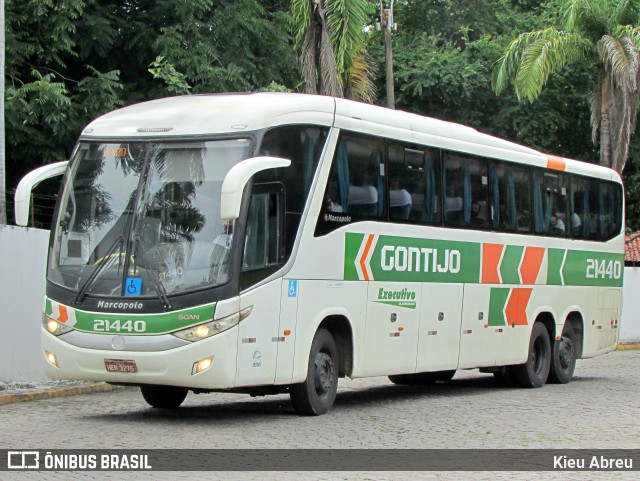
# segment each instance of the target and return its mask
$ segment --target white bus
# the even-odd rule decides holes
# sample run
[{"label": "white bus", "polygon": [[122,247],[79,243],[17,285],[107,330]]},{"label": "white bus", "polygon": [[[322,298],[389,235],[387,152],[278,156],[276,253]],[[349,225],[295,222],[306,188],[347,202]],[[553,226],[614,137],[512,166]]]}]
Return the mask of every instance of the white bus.
[{"label": "white bus", "polygon": [[30,189],[42,179],[65,172],[51,234],[42,335],[42,353],[47,374],[54,379],[88,380],[140,386],[144,399],[155,408],[176,408],[189,392],[238,392],[259,395],[288,392],[297,413],[315,415],[326,413],[333,405],[339,377],[387,376],[396,384],[422,384],[451,379],[456,370],[477,368],[494,374],[499,384],[538,388],[547,382],[568,383],[578,359],[613,351],[618,341],[623,265],[623,191],[619,174],[603,167],[552,156],[451,123],[332,97],[264,93],[186,96],[145,102],[104,115],[85,127],[69,161],[40,168],[23,179],[16,195],[17,223],[25,225]]}]

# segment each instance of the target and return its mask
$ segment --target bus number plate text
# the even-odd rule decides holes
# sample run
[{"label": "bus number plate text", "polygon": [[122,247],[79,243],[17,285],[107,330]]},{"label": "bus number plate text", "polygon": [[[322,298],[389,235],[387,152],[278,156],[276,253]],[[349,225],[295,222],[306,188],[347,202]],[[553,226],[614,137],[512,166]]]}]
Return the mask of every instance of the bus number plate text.
[{"label": "bus number plate text", "polygon": [[107,371],[109,372],[132,373],[137,372],[137,366],[134,360],[119,360],[105,359],[104,363]]}]

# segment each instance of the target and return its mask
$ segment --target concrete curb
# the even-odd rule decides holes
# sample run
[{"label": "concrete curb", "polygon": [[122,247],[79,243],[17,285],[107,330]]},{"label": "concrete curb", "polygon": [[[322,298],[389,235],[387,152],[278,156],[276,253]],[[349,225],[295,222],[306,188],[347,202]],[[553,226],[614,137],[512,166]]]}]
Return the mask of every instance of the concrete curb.
[{"label": "concrete curb", "polygon": [[640,342],[634,342],[632,343],[627,343],[619,344],[617,348],[617,350],[640,350]]},{"label": "concrete curb", "polygon": [[104,383],[97,383],[78,386],[73,386],[51,389],[43,389],[17,393],[12,393],[0,394],[0,406],[3,405],[29,401],[64,397],[81,394],[89,394],[111,392],[116,390],[127,389],[119,386],[114,386]]}]

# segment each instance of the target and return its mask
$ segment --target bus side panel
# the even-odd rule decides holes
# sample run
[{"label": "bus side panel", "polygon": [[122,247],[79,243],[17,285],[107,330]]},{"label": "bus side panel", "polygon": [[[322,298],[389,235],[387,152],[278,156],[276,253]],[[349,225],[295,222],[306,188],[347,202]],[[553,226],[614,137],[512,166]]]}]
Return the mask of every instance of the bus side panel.
[{"label": "bus side panel", "polygon": [[589,316],[585,320],[582,358],[586,358],[591,357],[614,350],[617,346],[619,335],[619,323],[621,288],[616,288],[600,287],[592,290],[596,291],[590,297],[590,303]]},{"label": "bus side panel", "polygon": [[360,281],[325,280],[299,280],[298,315],[292,383],[299,383],[306,379],[311,346],[314,336],[322,321],[331,316],[341,316],[348,320],[351,327],[353,343],[353,377],[362,377],[361,373],[366,366],[362,353],[365,338],[367,295],[368,282]]},{"label": "bus side panel", "polygon": [[422,288],[422,298],[420,308],[420,323],[418,353],[416,372],[451,370],[456,369],[458,365],[459,347],[461,328],[463,288],[463,284],[449,284],[423,283]]}]

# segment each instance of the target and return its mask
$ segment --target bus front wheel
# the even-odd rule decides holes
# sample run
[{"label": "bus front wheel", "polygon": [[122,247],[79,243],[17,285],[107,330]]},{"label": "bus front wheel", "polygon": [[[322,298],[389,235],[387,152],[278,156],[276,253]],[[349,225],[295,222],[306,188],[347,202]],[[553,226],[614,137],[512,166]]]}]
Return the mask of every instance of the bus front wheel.
[{"label": "bus front wheel", "polygon": [[540,322],[536,322],[533,327],[530,340],[528,359],[525,364],[519,365],[513,367],[513,380],[517,386],[529,388],[538,388],[543,386],[546,382],[549,374],[551,362],[551,345],[548,331],[544,324]]},{"label": "bus front wheel", "polygon": [[149,405],[155,408],[166,409],[174,409],[179,407],[186,398],[188,391],[186,388],[172,386],[150,385],[143,385],[141,388],[141,392],[144,399]]},{"label": "bus front wheel", "polygon": [[336,344],[330,332],[324,329],[319,329],[316,334],[312,343],[308,365],[307,378],[303,383],[292,385],[290,389],[290,396],[293,407],[298,414],[307,415],[320,415],[329,411],[333,404],[337,393],[338,377],[338,356]]}]

